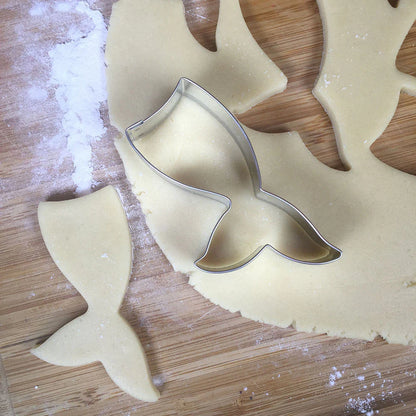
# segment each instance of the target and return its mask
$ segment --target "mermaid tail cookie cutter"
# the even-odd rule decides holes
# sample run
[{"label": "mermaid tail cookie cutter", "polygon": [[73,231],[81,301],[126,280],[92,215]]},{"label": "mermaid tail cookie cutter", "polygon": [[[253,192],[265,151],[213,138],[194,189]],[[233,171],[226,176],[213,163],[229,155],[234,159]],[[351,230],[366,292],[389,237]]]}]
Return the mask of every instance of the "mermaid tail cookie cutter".
[{"label": "mermaid tail cookie cutter", "polygon": [[[196,83],[186,78],[181,78],[171,96],[162,107],[146,119],[137,122],[128,127],[125,132],[128,141],[134,150],[149,167],[164,179],[174,185],[198,195],[218,201],[225,205],[227,209],[218,220],[212,231],[205,250],[202,256],[194,262],[195,266],[204,271],[212,273],[230,272],[242,268],[252,261],[267,247],[271,248],[274,252],[289,260],[308,265],[325,264],[332,262],[340,258],[342,254],[341,250],[328,242],[319,232],[307,217],[296,207],[284,199],[263,189],[260,172],[256,156],[250,141],[242,126],[226,107],[207,91]],[[322,254],[314,258],[303,258],[286,254],[269,244],[261,245],[248,256],[232,264],[212,267],[208,265],[203,265],[202,260],[206,257],[212,242],[215,232],[225,215],[230,211],[232,202],[230,198],[222,194],[188,185],[173,178],[163,172],[150,162],[135,144],[145,135],[162,123],[173,111],[178,104],[182,97],[187,97],[196,103],[213,116],[217,121],[223,125],[239,147],[247,165],[250,175],[255,197],[260,200],[273,205],[288,214],[306,234],[309,238],[321,248]]]}]

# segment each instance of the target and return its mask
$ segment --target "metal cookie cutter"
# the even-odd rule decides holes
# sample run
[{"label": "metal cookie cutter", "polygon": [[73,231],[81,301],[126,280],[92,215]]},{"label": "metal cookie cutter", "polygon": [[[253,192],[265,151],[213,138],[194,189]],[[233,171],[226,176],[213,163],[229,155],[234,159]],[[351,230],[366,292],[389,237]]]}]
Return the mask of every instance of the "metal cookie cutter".
[{"label": "metal cookie cutter", "polygon": [[[325,264],[337,260],[343,252],[325,240],[304,214],[293,205],[284,199],[262,189],[261,177],[257,160],[249,138],[236,118],[214,97],[204,89],[192,81],[186,78],[181,78],[168,101],[157,111],[152,115],[145,119],[137,122],[126,129],[125,133],[130,144],[144,162],[164,179],[181,188],[196,194],[216,200],[224,204],[227,208],[214,227],[204,253],[194,264],[202,270],[214,273],[234,271],[246,265],[259,255],[262,250],[267,247],[287,259],[304,264]],[[216,118],[226,129],[235,141],[243,155],[250,173],[255,197],[273,205],[287,213],[301,228],[322,250],[322,254],[315,258],[304,259],[288,255],[279,251],[269,244],[258,247],[251,255],[235,263],[219,267],[210,267],[201,263],[208,252],[215,232],[223,218],[231,208],[231,201],[227,196],[203,189],[196,188],[178,181],[162,172],[145,157],[138,148],[135,143],[139,141],[141,137],[145,135],[162,123],[173,111],[183,96],[192,100]]]}]

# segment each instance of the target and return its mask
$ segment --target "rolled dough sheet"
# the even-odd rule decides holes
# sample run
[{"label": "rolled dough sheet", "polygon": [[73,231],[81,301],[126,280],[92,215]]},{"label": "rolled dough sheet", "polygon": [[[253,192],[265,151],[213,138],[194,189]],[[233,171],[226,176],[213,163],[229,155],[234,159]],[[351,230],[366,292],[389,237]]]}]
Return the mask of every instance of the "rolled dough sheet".
[{"label": "rolled dough sheet", "polygon": [[[106,50],[108,99],[112,124],[122,130],[135,122],[148,116],[158,109],[170,96],[180,77],[188,77],[208,90],[233,112],[243,112],[265,99],[285,89],[287,81],[286,77],[265,54],[254,40],[244,21],[239,4],[239,0],[221,0],[216,35],[217,52],[211,52],[197,42],[187,27],[182,0],[120,0],[113,5]],[[125,105],[133,109],[128,114],[123,110]]]},{"label": "rolled dough sheet", "polygon": [[[323,266],[307,266],[288,261],[267,250],[245,268],[227,274],[213,275],[198,271],[193,264],[205,247],[210,232],[224,209],[221,205],[182,190],[166,182],[146,166],[133,151],[124,138],[115,142],[123,161],[127,176],[142,206],[148,225],[160,246],[176,270],[190,274],[190,284],[213,302],[233,312],[240,311],[242,315],[252,319],[280,326],[292,325],[302,331],[326,332],[331,335],[356,337],[370,340],[379,334],[390,342],[414,343],[416,339],[416,271],[415,234],[416,178],[396,170],[377,160],[367,148],[362,163],[355,165],[348,173],[334,170],[322,164],[311,155],[297,133],[275,134],[260,133],[246,128],[257,155],[265,189],[290,201],[302,210],[328,240],[343,250],[343,257],[334,263]],[[136,78],[136,67],[142,65],[139,59],[133,66],[109,68],[108,75],[110,84],[119,84],[120,91],[130,91],[116,100],[110,94],[110,106],[113,122],[122,129],[137,118],[137,110],[130,103],[141,100],[139,93],[135,99],[131,86],[139,89],[148,82],[147,78]],[[126,33],[113,31],[107,48],[114,49],[125,42]],[[359,155],[362,143],[352,141],[348,146]],[[158,42],[150,36],[147,46],[153,51]],[[189,163],[199,156],[194,153],[188,152],[181,157],[189,158]],[[244,235],[244,228],[234,231]],[[120,7],[130,3],[119,2]]]},{"label": "rolled dough sheet", "polygon": [[44,202],[39,205],[38,214],[42,235],[51,256],[62,272],[87,301],[88,309],[86,313],[65,325],[40,346],[32,350],[32,353],[43,360],[56,365],[78,366],[97,361],[101,361],[112,380],[123,390],[135,398],[146,401],[157,401],[159,393],[153,384],[143,349],[134,331],[120,315],[119,310],[128,282],[131,270],[131,256],[132,250],[128,225],[118,194],[113,187],[108,186],[92,194],[73,200],[57,202]]},{"label": "rolled dough sheet", "polygon": [[319,77],[313,92],[330,116],[336,135],[340,155],[345,165],[349,167],[359,165],[363,159],[372,157],[369,150],[374,141],[381,135],[391,120],[396,109],[401,90],[416,96],[416,78],[398,71],[395,64],[397,55],[406,36],[416,18],[416,0],[400,0],[397,8],[392,7],[387,0],[317,0],[323,23],[325,44],[323,61]]}]

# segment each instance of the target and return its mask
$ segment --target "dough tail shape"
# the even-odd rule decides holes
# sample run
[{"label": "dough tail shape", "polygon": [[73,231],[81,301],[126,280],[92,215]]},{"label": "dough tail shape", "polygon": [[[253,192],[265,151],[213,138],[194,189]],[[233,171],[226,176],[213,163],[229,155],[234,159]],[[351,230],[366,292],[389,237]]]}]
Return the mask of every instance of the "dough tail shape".
[{"label": "dough tail shape", "polygon": [[159,397],[159,392],[152,384],[149,370],[142,347],[132,328],[118,313],[110,316],[104,316],[89,309],[85,314],[66,324],[41,345],[31,351],[37,357],[52,364],[66,366],[81,366],[97,361],[101,361],[112,380],[125,392],[138,399],[150,402],[156,401]]},{"label": "dough tail shape", "polygon": [[120,388],[135,398],[145,401],[156,401],[160,394],[153,385],[143,349],[133,330],[119,314],[119,310],[128,282],[131,271],[132,248],[128,224],[121,202],[115,189],[110,185],[98,191],[83,197],[67,201],[40,203],[38,211],[38,218],[43,238],[50,254],[55,263],[88,303],[88,309],[86,313],[65,325],[40,346],[32,350],[34,355],[52,364],[67,366],[79,366],[98,361],[102,362],[108,374]]}]

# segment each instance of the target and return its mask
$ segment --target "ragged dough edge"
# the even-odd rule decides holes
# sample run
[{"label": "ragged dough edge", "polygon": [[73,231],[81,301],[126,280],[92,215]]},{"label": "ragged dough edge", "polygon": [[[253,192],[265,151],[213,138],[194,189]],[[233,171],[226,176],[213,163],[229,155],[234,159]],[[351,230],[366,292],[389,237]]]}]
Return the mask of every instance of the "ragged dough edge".
[{"label": "ragged dough edge", "polygon": [[[209,292],[204,286],[201,280],[197,279],[190,273],[188,282],[191,286],[212,303],[225,309],[232,313],[239,313],[242,317],[262,323],[284,328],[292,328],[300,332],[320,334],[336,337],[341,337],[362,339],[364,341],[371,341],[380,336],[389,343],[391,342],[398,343],[405,345],[416,345],[414,338],[410,337],[404,337],[403,339],[391,338],[389,334],[382,331],[371,330],[366,335],[359,331],[348,330],[348,335],[345,330],[340,330],[335,327],[322,326],[318,324],[313,325],[298,321],[292,318],[283,319],[265,319],[261,314],[253,312],[246,312],[237,307],[227,306],[226,308],[217,297]],[[244,285],[241,281],[237,284]]]},{"label": "ragged dough edge", "polygon": [[[276,313],[268,308],[268,302],[264,302],[266,294],[261,291],[257,294],[263,299],[264,310],[260,304],[254,304],[250,307],[250,300],[252,303],[253,295],[257,289],[257,285],[253,280],[252,276],[256,273],[258,278],[266,279],[264,275],[259,275],[257,270],[261,264],[271,260],[274,255],[271,250],[265,250],[261,255],[236,276],[230,277],[230,281],[224,282],[218,281],[218,285],[222,285],[220,295],[218,291],[212,290],[211,282],[207,283],[211,276],[202,276],[192,272],[189,276],[189,284],[203,296],[213,303],[227,310],[232,313],[239,313],[245,318],[262,323],[285,328],[291,327],[298,331],[309,333],[325,334],[329,336],[340,337],[355,338],[367,341],[372,341],[379,336],[388,342],[406,345],[416,345],[415,337],[410,334],[404,334],[399,337],[395,336],[391,336],[389,330],[375,329],[364,329],[354,325],[345,325],[341,330],[339,324],[329,325],[322,325],[315,321],[308,322],[304,319],[295,319],[295,315],[281,309]],[[232,290],[233,285],[240,287],[244,287],[250,295],[247,299],[241,298],[230,300],[223,300]],[[294,264],[292,276],[296,276],[296,272],[297,266]],[[240,304],[244,304],[244,310],[237,306]],[[279,259],[274,258],[278,267]],[[268,284],[263,280],[262,285]]]}]

